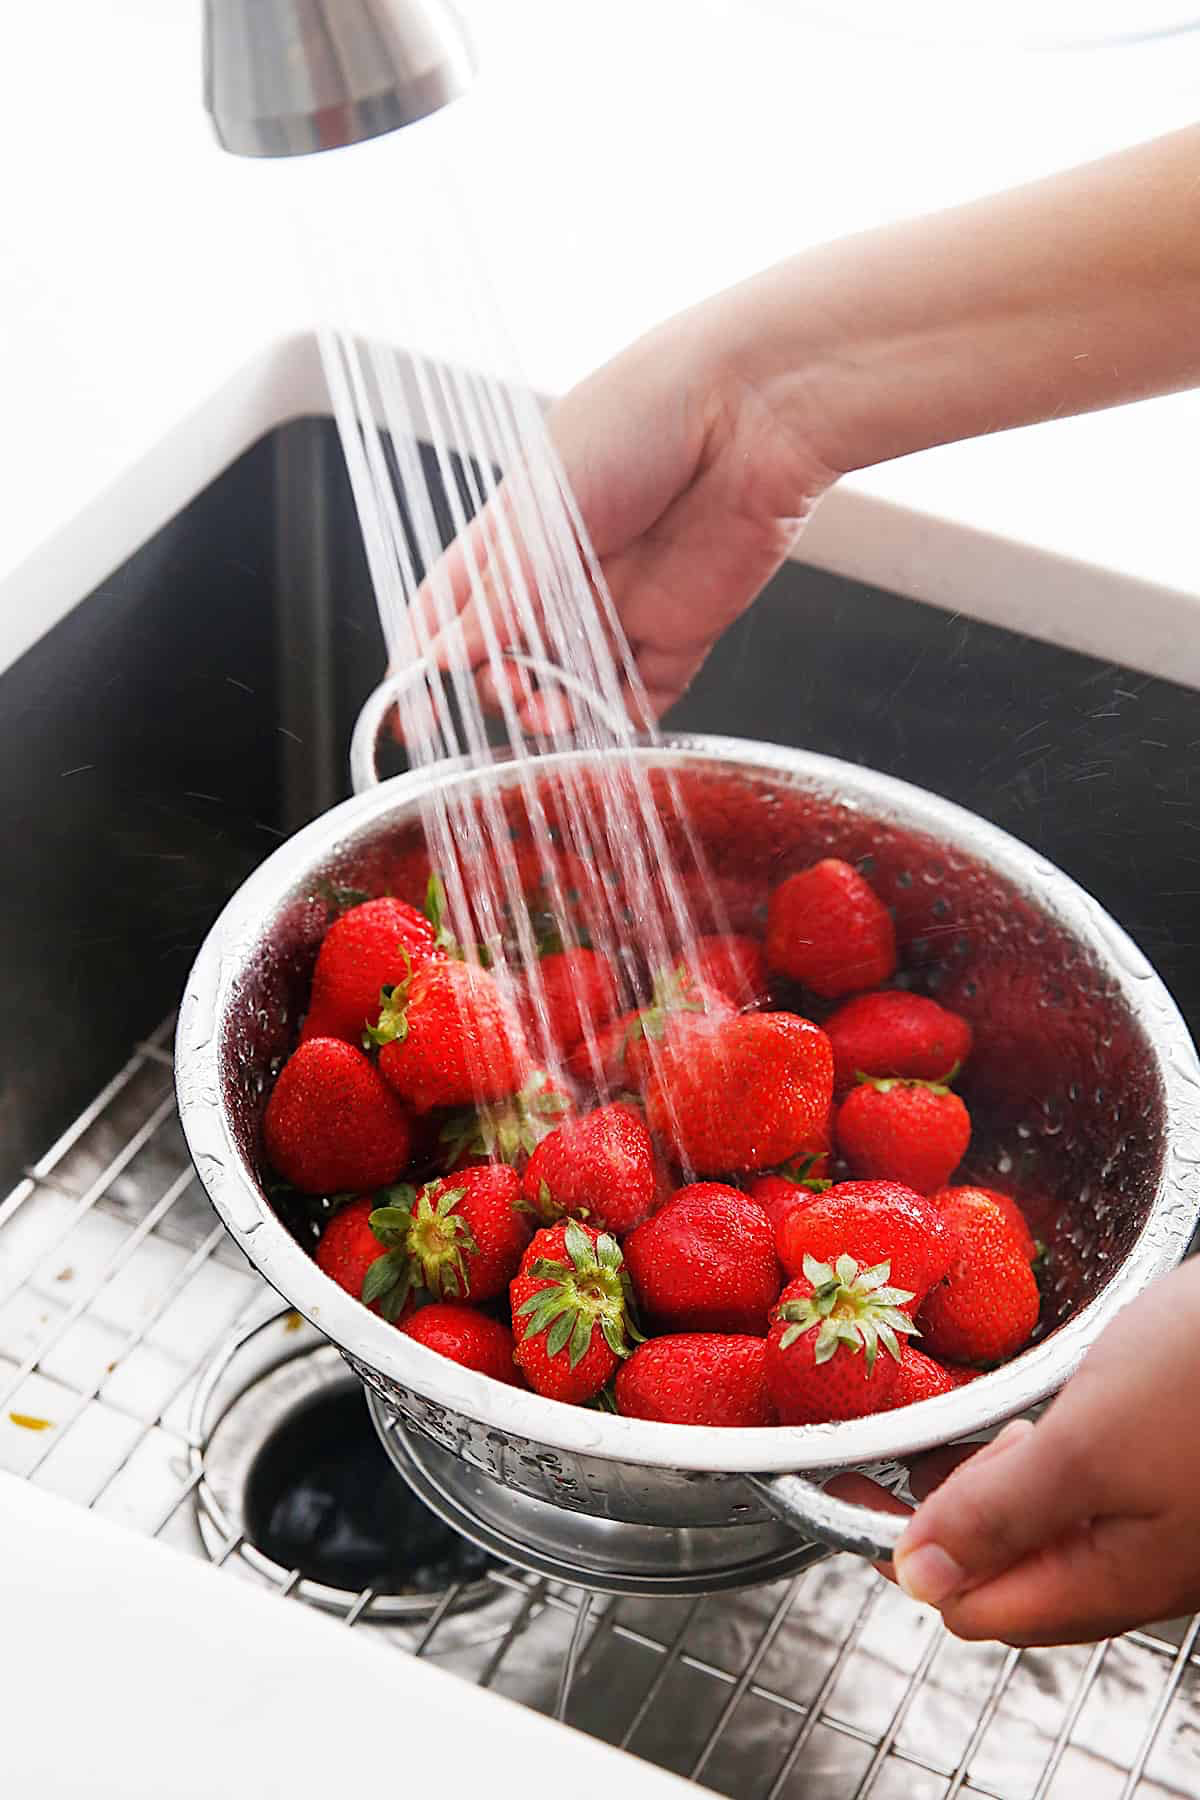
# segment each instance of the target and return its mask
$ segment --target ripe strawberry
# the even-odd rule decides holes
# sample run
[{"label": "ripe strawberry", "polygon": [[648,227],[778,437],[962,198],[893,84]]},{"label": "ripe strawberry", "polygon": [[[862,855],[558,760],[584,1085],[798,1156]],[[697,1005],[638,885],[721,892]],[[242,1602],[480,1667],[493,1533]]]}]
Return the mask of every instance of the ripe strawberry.
[{"label": "ripe strawberry", "polygon": [[385,896],[350,908],[328,928],[319,950],[313,976],[310,1004],[299,1041],[319,1036],[340,1038],[360,1048],[364,1031],[379,1020],[382,989],[402,981],[410,969],[438,954],[435,930],[423,915],[401,900]]},{"label": "ripe strawberry", "polygon": [[[315,1260],[321,1269],[356,1299],[362,1299],[368,1269],[380,1258],[381,1245],[368,1222],[376,1204],[374,1197],[363,1196],[340,1208],[329,1220],[316,1247]],[[405,1311],[411,1310],[411,1295],[406,1295]],[[378,1299],[371,1302],[372,1310],[381,1311]]]},{"label": "ripe strawberry", "polygon": [[894,1180],[927,1195],[945,1184],[967,1150],[971,1131],[970,1116],[962,1100],[943,1085],[911,1081],[868,1078],[850,1093],[835,1113],[835,1131],[839,1150],[854,1173],[862,1177]]},{"label": "ripe strawberry", "polygon": [[264,1146],[273,1168],[290,1184],[306,1194],[331,1194],[375,1189],[393,1181],[408,1162],[411,1139],[409,1115],[362,1051],[336,1038],[311,1038],[297,1048],[281,1070],[267,1105],[263,1123]]},{"label": "ripe strawberry", "polygon": [[632,1232],[624,1244],[626,1262],[640,1306],[662,1330],[765,1334],[769,1311],[779,1292],[782,1278],[769,1222],[760,1206],[738,1190],[715,1183],[699,1183],[681,1189],[660,1211]]},{"label": "ripe strawberry", "polygon": [[514,1339],[508,1327],[471,1307],[453,1303],[434,1303],[423,1307],[406,1320],[401,1329],[418,1342],[458,1363],[509,1385],[521,1386],[514,1362]]},{"label": "ripe strawberry", "polygon": [[890,914],[862,876],[848,863],[830,857],[787,879],[769,897],[766,955],[769,968],[803,984],[829,999],[878,986],[892,976],[896,967],[895,933]]},{"label": "ripe strawberry", "polygon": [[916,1330],[905,1309],[912,1297],[905,1289],[889,1286],[890,1270],[886,1262],[867,1269],[851,1255],[841,1255],[832,1267],[807,1256],[803,1273],[784,1290],[767,1339],[766,1362],[768,1388],[783,1424],[802,1424],[861,1417],[891,1407],[901,1368],[900,1336]]},{"label": "ripe strawberry", "polygon": [[420,1113],[438,1106],[460,1106],[504,1099],[520,1090],[531,1062],[520,1025],[493,977],[483,968],[450,959],[423,964],[391,990],[371,1037],[380,1045],[379,1069],[386,1081]]},{"label": "ripe strawberry", "polygon": [[616,975],[607,957],[592,949],[576,947],[541,956],[537,966],[537,979],[530,973],[523,1009],[530,1037],[538,1042],[538,983],[545,1008],[545,1028],[550,1043],[566,1057],[590,1031],[593,1037],[611,1021],[621,1001]]},{"label": "ripe strawberry", "polygon": [[776,1235],[783,1219],[793,1210],[810,1202],[815,1195],[825,1192],[830,1184],[823,1176],[814,1172],[825,1165],[827,1157],[801,1154],[779,1170],[755,1177],[745,1183],[744,1192],[763,1208]]},{"label": "ripe strawberry", "polygon": [[618,1371],[615,1387],[618,1412],[626,1416],[674,1423],[736,1428],[774,1426],[777,1417],[766,1386],[765,1341],[759,1336],[686,1333],[656,1338],[640,1345]]},{"label": "ripe strawberry", "polygon": [[529,1228],[520,1206],[520,1184],[514,1171],[502,1164],[463,1170],[427,1184],[418,1191],[395,1189],[393,1202],[371,1213],[371,1227],[388,1252],[368,1287],[373,1297],[397,1289],[401,1294],[421,1286],[436,1298],[480,1304],[502,1293],[515,1273],[529,1240]]},{"label": "ripe strawberry", "polygon": [[1007,1221],[1015,1245],[1030,1263],[1037,1261],[1039,1247],[1024,1215],[1015,1200],[1009,1196],[983,1187],[965,1186],[940,1188],[930,1196],[931,1203],[937,1207],[952,1228],[965,1209],[988,1207],[998,1212]]},{"label": "ripe strawberry", "polygon": [[849,1000],[826,1019],[823,1026],[833,1047],[835,1062],[835,1088],[839,1095],[851,1090],[859,1076],[902,1077],[946,1083],[970,1055],[973,1034],[967,1020],[925,997],[897,990],[861,995]]},{"label": "ripe strawberry", "polygon": [[776,1230],[776,1247],[786,1272],[794,1278],[801,1276],[807,1258],[832,1266],[840,1255],[848,1254],[866,1268],[888,1261],[895,1284],[913,1293],[918,1303],[948,1271],[953,1249],[952,1235],[938,1210],[926,1199],[896,1182],[842,1182],[787,1214]]},{"label": "ripe strawberry", "polygon": [[784,1163],[825,1129],[832,1091],[832,1053],[822,1030],[794,1014],[751,1014],[669,1020],[644,1085],[647,1119],[652,1131],[669,1145],[680,1161],[702,1175],[737,1170],[760,1170]]},{"label": "ripe strawberry", "polygon": [[951,1230],[953,1250],[948,1276],[924,1298],[918,1320],[928,1351],[953,1362],[994,1364],[1012,1356],[1028,1342],[1038,1322],[1040,1299],[1037,1283],[1024,1250],[1017,1243],[1009,1220],[997,1209],[979,1204],[955,1207]]},{"label": "ripe strawberry", "polygon": [[601,1390],[630,1351],[628,1337],[640,1337],[633,1325],[630,1286],[616,1239],[572,1220],[536,1233],[510,1288],[516,1362],[531,1386],[543,1396],[582,1405]]},{"label": "ripe strawberry", "polygon": [[526,1203],[549,1224],[565,1213],[584,1219],[596,1227],[623,1237],[651,1213],[660,1191],[661,1175],[650,1134],[639,1114],[630,1106],[615,1103],[558,1127],[536,1148],[525,1170],[522,1189]]},{"label": "ripe strawberry", "polygon": [[685,1032],[692,1020],[731,1015],[733,1009],[725,996],[716,990],[694,982],[686,971],[677,970],[655,981],[652,998],[646,1006],[617,1017],[597,1035],[594,1046],[585,1038],[568,1057],[565,1067],[569,1076],[584,1085],[597,1087],[604,1093],[637,1086],[658,1053],[657,1049],[669,1027],[676,1032]]},{"label": "ripe strawberry", "polygon": [[905,1341],[901,1345],[899,1370],[889,1403],[892,1408],[913,1404],[956,1389],[964,1384],[962,1371],[951,1370]]},{"label": "ripe strawberry", "polygon": [[439,1146],[447,1172],[482,1162],[500,1161],[519,1169],[541,1141],[574,1111],[574,1098],[567,1088],[542,1070],[533,1072],[518,1094],[505,1101],[457,1111],[441,1124]]},{"label": "ripe strawberry", "polygon": [[706,934],[696,940],[687,959],[687,967],[703,985],[723,995],[738,1010],[762,1005],[769,996],[769,981],[765,956],[758,940],[744,933]]}]

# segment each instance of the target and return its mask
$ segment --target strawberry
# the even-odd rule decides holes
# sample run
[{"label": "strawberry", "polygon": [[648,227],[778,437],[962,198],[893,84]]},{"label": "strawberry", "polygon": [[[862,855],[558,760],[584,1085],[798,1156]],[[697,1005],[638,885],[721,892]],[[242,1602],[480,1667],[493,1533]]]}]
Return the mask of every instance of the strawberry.
[{"label": "strawberry", "polygon": [[867,1078],[847,1096],[835,1113],[835,1132],[839,1150],[856,1176],[894,1180],[926,1194],[944,1185],[966,1152],[971,1135],[971,1118],[962,1100],[944,1085],[906,1080]]},{"label": "strawberry", "polygon": [[617,1410],[626,1416],[672,1423],[738,1428],[774,1426],[777,1417],[766,1386],[765,1343],[763,1337],[704,1333],[663,1336],[640,1345],[618,1371],[615,1387]]},{"label": "strawberry", "polygon": [[941,1188],[930,1196],[931,1203],[937,1207],[949,1224],[954,1225],[964,1209],[969,1210],[980,1207],[989,1207],[998,1212],[1008,1223],[1015,1245],[1030,1263],[1036,1262],[1039,1252],[1039,1246],[1020,1207],[1010,1196],[983,1187],[966,1186]]},{"label": "strawberry", "polygon": [[631,1291],[617,1240],[572,1220],[536,1233],[510,1288],[516,1362],[531,1386],[541,1395],[579,1405],[598,1394],[630,1351],[628,1337],[639,1338],[632,1321]]},{"label": "strawberry", "polygon": [[901,1344],[899,1371],[889,1403],[892,1408],[916,1403],[956,1389],[964,1384],[963,1371],[949,1369],[906,1341]]},{"label": "strawberry", "polygon": [[660,1193],[662,1179],[649,1131],[636,1109],[615,1103],[558,1127],[537,1146],[525,1170],[522,1189],[526,1203],[549,1224],[565,1213],[585,1219],[597,1228],[622,1237],[650,1214]]},{"label": "strawberry", "polygon": [[701,1175],[737,1170],[759,1170],[779,1165],[813,1142],[826,1127],[832,1091],[832,1052],[822,1030],[796,1014],[751,1014],[669,1019],[644,1085],[647,1120],[653,1133],[665,1141],[680,1161]]},{"label": "strawberry", "polygon": [[503,1164],[472,1168],[428,1183],[418,1191],[403,1188],[393,1189],[389,1203],[371,1213],[371,1227],[386,1250],[363,1292],[373,1298],[396,1295],[401,1299],[413,1288],[422,1287],[437,1299],[468,1301],[476,1306],[502,1293],[515,1273],[529,1239],[529,1228],[520,1207],[520,1184],[515,1172]]},{"label": "strawberry", "polygon": [[508,1327],[471,1307],[453,1303],[435,1303],[422,1307],[401,1326],[405,1333],[432,1350],[466,1367],[510,1385],[521,1386],[514,1362],[514,1339]]},{"label": "strawberry", "polygon": [[424,916],[402,900],[386,897],[367,901],[348,910],[329,927],[322,942],[314,970],[310,1003],[299,1041],[319,1036],[340,1038],[360,1048],[364,1031],[379,1020],[381,989],[402,981],[409,970],[439,954],[434,928]]},{"label": "strawberry", "polygon": [[953,1362],[994,1364],[1013,1355],[1027,1344],[1038,1322],[1040,1299],[1037,1283],[1024,1250],[1015,1237],[1011,1224],[1000,1210],[980,1203],[955,1206],[951,1225],[952,1259],[947,1277],[925,1297],[918,1319],[928,1350]]},{"label": "strawberry", "polygon": [[833,1267],[806,1256],[803,1273],[785,1288],[766,1342],[767,1385],[782,1424],[803,1424],[860,1417],[889,1409],[901,1374],[900,1336],[916,1330],[905,1308],[913,1297],[906,1290],[889,1285],[890,1270],[887,1262],[866,1268],[848,1254],[839,1256]]},{"label": "strawberry", "polygon": [[597,1086],[597,1068],[600,1072],[599,1088],[606,1092],[637,1085],[657,1055],[657,1048],[668,1030],[684,1034],[692,1020],[732,1015],[733,1009],[723,993],[694,981],[685,969],[656,978],[650,1003],[611,1022],[597,1037],[594,1046],[585,1038],[566,1060],[566,1072],[574,1079],[588,1086]]},{"label": "strawberry", "polygon": [[737,1009],[761,1006],[768,997],[769,985],[766,961],[761,944],[754,938],[741,933],[706,934],[696,940],[687,959],[687,967],[701,984],[721,994]]},{"label": "strawberry", "polygon": [[529,1033],[537,1040],[539,1012],[544,1003],[544,1022],[549,1043],[567,1056],[589,1032],[593,1036],[611,1021],[620,1004],[619,984],[608,958],[591,948],[574,948],[541,956],[536,972],[530,971],[523,1008]]},{"label": "strawberry", "polygon": [[878,986],[892,976],[896,967],[895,932],[890,914],[862,876],[849,863],[829,857],[784,881],[769,897],[766,955],[769,968],[799,982],[829,999]]},{"label": "strawberry", "polygon": [[461,1109],[452,1114],[440,1125],[439,1144],[444,1167],[450,1171],[479,1162],[500,1161],[519,1169],[541,1141],[575,1109],[571,1092],[543,1070],[535,1071],[513,1098],[478,1108]]},{"label": "strawberry", "polygon": [[823,1168],[828,1158],[809,1154],[801,1154],[779,1170],[756,1176],[745,1183],[744,1192],[763,1208],[777,1236],[782,1219],[795,1208],[807,1204],[815,1195],[826,1191],[830,1184],[817,1170]]},{"label": "strawberry", "polygon": [[374,1189],[393,1181],[409,1161],[411,1134],[408,1113],[363,1052],[337,1038],[313,1038],[300,1045],[282,1068],[267,1105],[263,1123],[264,1146],[273,1168],[290,1184],[306,1194],[330,1194]]},{"label": "strawberry", "polygon": [[380,1045],[379,1069],[386,1081],[420,1113],[438,1106],[462,1106],[507,1098],[521,1088],[529,1069],[529,1057],[521,1027],[494,978],[484,968],[450,959],[424,963],[387,992],[377,1027],[370,1032],[371,1040]]},{"label": "strawberry", "polygon": [[776,1229],[776,1247],[786,1272],[800,1278],[807,1258],[832,1266],[841,1254],[848,1254],[864,1267],[889,1262],[893,1283],[913,1293],[918,1303],[949,1270],[953,1247],[952,1236],[939,1211],[927,1199],[895,1182],[856,1182],[839,1184],[788,1213]]},{"label": "strawberry", "polygon": [[631,1233],[624,1246],[626,1263],[641,1308],[663,1330],[765,1334],[769,1311],[781,1288],[781,1274],[770,1225],[761,1207],[739,1190],[716,1183],[699,1183],[681,1189],[661,1210]]},{"label": "strawberry", "polygon": [[[363,1196],[340,1208],[329,1220],[316,1247],[315,1260],[321,1269],[356,1299],[361,1299],[368,1270],[380,1255],[380,1242],[372,1230],[369,1222],[376,1203],[372,1196]],[[411,1310],[411,1295],[405,1295],[405,1311]],[[372,1310],[381,1310],[377,1300],[372,1300]]]},{"label": "strawberry", "polygon": [[823,1022],[833,1048],[835,1061],[835,1089],[839,1095],[851,1090],[860,1075],[915,1078],[935,1082],[948,1082],[970,1055],[973,1034],[967,1020],[923,996],[897,990],[860,995],[846,1002]]}]

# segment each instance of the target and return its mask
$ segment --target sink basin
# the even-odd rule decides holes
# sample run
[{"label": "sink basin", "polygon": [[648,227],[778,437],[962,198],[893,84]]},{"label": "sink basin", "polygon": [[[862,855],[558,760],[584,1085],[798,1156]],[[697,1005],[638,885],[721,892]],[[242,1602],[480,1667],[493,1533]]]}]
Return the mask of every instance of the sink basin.
[{"label": "sink basin", "polygon": [[[229,1332],[248,1329],[279,1306],[223,1236],[189,1172],[171,1101],[168,1016],[199,942],[229,893],[276,842],[347,793],[346,751],[354,715],[382,669],[382,644],[340,451],[330,420],[311,416],[281,426],[255,443],[0,675],[0,757],[8,878],[0,892],[0,973],[9,1027],[0,1041],[0,1467],[251,1580],[270,1581],[236,1537],[202,1536],[192,1505],[188,1420],[202,1366]],[[790,1581],[704,1600],[584,1600],[573,1588],[493,1568],[494,1600],[461,1615],[451,1606],[408,1624],[372,1619],[369,1593],[351,1603],[346,1621],[375,1642],[424,1656],[723,1793],[813,1800],[968,1791],[997,1800],[1122,1789],[1149,1768],[1163,1791],[1191,1792],[1186,1745],[1200,1726],[1194,1626],[1179,1621],[1087,1654],[958,1645],[868,1568],[835,1558]],[[676,728],[776,740],[871,765],[959,801],[1039,848],[1100,899],[1154,960],[1195,1031],[1200,1025],[1200,947],[1194,929],[1197,812],[1190,787],[1198,713],[1194,691],[791,563],[724,641],[670,721]],[[284,1575],[281,1586],[300,1604],[305,1584]]]}]

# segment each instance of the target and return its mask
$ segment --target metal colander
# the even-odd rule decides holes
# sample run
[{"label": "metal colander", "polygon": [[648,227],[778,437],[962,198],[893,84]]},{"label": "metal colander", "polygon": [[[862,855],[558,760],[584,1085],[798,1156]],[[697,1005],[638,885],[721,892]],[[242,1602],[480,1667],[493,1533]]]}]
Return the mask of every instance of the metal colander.
[{"label": "metal colander", "polygon": [[[872,771],[786,748],[691,736],[641,750],[687,880],[693,879],[669,795],[677,790],[713,869],[732,928],[755,927],[770,887],[822,855],[839,855],[861,867],[895,916],[906,980],[969,1017],[977,1041],[962,1088],[975,1122],[969,1174],[1021,1192],[1052,1259],[1039,1339],[1008,1365],[948,1395],[868,1419],[804,1427],[718,1431],[633,1420],[572,1408],[492,1382],[431,1353],[362,1307],[321,1272],[268,1199],[259,1128],[272,1077],[293,1044],[334,883],[373,892],[420,890],[420,797],[443,783],[469,796],[498,783],[517,836],[523,828],[515,765],[428,770],[399,777],[334,809],[276,851],[236,894],[206,940],[188,981],[176,1039],[179,1112],[199,1176],[234,1239],[276,1289],[326,1334],[441,1473],[460,1469],[472,1506],[553,1538],[559,1563],[590,1568],[631,1540],[646,1566],[714,1568],[714,1585],[737,1569],[773,1568],[807,1538],[886,1556],[901,1522],[825,1495],[815,1483],[834,1470],[902,1463],[921,1450],[987,1431],[1052,1395],[1116,1311],[1183,1255],[1200,1207],[1200,1065],[1174,1002],[1140,952],[1094,900],[1033,851],[957,807]],[[540,781],[587,781],[597,768],[595,752],[541,758]]]}]

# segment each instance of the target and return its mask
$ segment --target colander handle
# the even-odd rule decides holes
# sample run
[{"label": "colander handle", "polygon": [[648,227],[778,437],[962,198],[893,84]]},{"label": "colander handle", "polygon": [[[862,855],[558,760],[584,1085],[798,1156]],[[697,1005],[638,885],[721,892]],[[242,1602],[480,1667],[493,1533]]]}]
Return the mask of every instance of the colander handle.
[{"label": "colander handle", "polygon": [[907,1521],[906,1516],[887,1513],[837,1498],[797,1474],[747,1477],[750,1483],[773,1513],[798,1531],[836,1548],[876,1561],[889,1561]]},{"label": "colander handle", "polygon": [[[401,670],[386,677],[370,694],[360,710],[351,738],[350,765],[353,790],[361,793],[380,784],[377,757],[379,739],[387,718],[400,699],[419,683],[432,678],[428,659],[418,658]],[[537,677],[539,681],[555,683],[586,705],[598,722],[620,739],[629,734],[630,722],[627,716],[613,708],[585,683],[549,662],[510,650],[503,652],[504,657]]]}]

